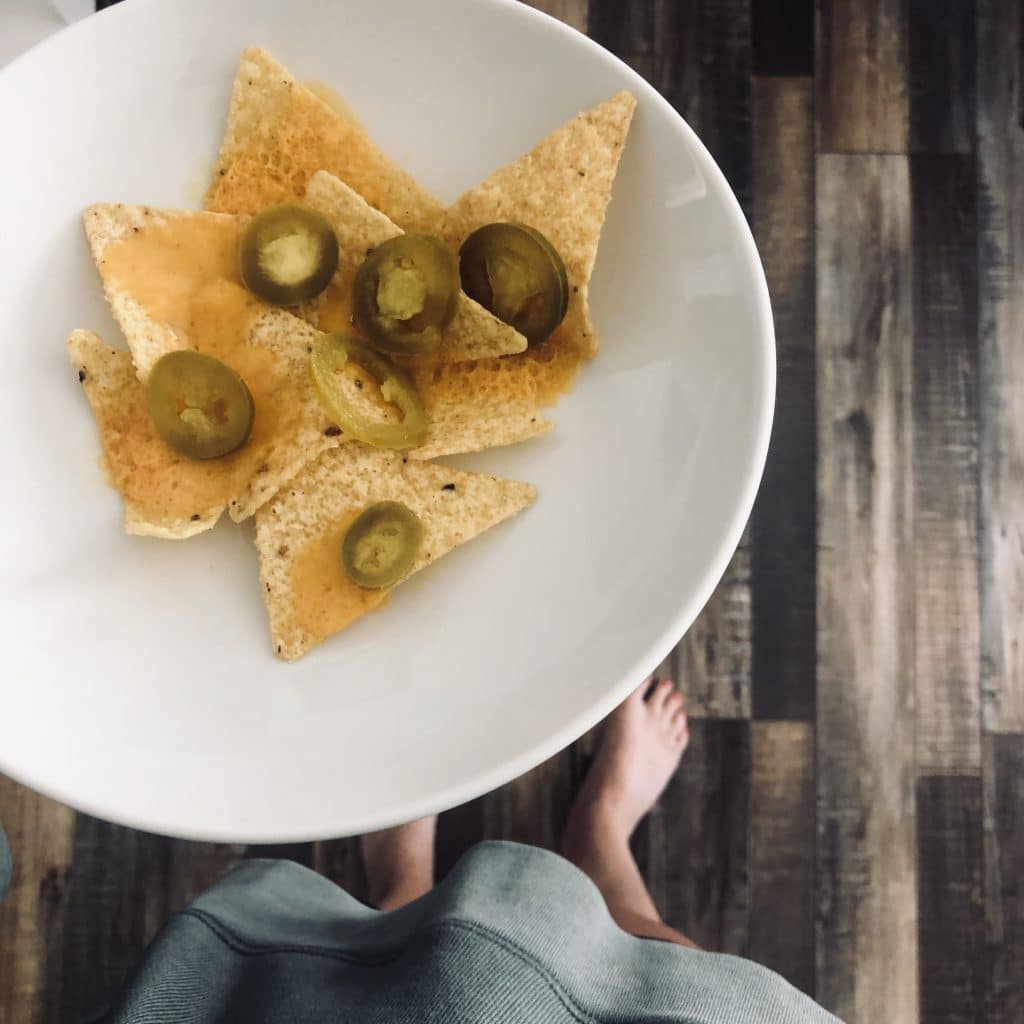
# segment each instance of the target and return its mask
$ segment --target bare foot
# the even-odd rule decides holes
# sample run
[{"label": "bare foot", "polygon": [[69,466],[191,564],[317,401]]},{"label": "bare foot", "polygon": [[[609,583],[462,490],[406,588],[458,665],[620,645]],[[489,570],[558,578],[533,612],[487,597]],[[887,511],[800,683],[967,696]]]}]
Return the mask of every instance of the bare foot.
[{"label": "bare foot", "polygon": [[649,679],[626,699],[608,719],[599,752],[570,811],[563,839],[563,854],[590,876],[602,893],[613,916],[623,928],[635,934],[649,934],[684,942],[690,941],[663,926],[630,850],[629,839],[636,827],[660,795],[679,764],[689,740],[688,720],[683,708],[683,698],[672,682],[664,680],[651,687]]},{"label": "bare foot", "polygon": [[652,686],[648,679],[624,701],[608,719],[598,754],[579,793],[573,810],[598,815],[604,827],[610,827],[627,840],[661,794],[678,766],[689,740],[688,719],[684,710],[683,696],[670,680],[661,680]]},{"label": "bare foot", "polygon": [[395,910],[427,893],[434,885],[434,842],[437,818],[430,816],[409,823],[362,836],[361,847],[363,861],[368,883],[368,896],[371,903],[382,911]]}]

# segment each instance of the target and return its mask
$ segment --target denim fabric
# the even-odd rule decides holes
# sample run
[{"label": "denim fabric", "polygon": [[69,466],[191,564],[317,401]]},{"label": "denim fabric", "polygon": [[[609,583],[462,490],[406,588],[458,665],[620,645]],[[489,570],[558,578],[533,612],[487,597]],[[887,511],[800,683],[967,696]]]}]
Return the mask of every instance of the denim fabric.
[{"label": "denim fabric", "polygon": [[702,1024],[825,1024],[837,1020],[773,973],[744,959],[634,939],[617,928],[592,882],[561,857],[533,848],[506,843],[483,843],[467,853],[441,885],[417,902],[388,915],[368,908],[319,875],[288,861],[250,861],[242,864],[166,925],[110,1016],[107,1024],[304,1024],[351,1021],[363,1024],[560,1024],[611,1022]]},{"label": "denim fabric", "polygon": [[4,897],[11,880],[13,868],[11,850],[6,835],[0,822],[0,902]]}]

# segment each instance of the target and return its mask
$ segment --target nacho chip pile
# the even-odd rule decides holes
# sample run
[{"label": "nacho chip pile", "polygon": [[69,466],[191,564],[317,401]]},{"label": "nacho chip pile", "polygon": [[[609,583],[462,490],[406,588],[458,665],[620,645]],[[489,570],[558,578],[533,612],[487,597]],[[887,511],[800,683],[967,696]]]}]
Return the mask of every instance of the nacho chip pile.
[{"label": "nacho chip pile", "polygon": [[[532,486],[449,469],[428,460],[520,442],[553,428],[541,411],[569,389],[581,364],[597,353],[597,337],[587,309],[588,287],[612,185],[636,101],[623,92],[557,129],[529,152],[465,193],[448,209],[383,153],[351,114],[300,84],[265,51],[253,48],[242,53],[221,150],[202,212],[99,203],[85,212],[85,231],[113,314],[125,336],[128,350],[112,348],[90,331],[74,331],[67,346],[99,428],[108,476],[123,498],[128,533],[180,540],[212,528],[226,510],[236,523],[253,517],[274,651],[291,660],[386,601],[390,590],[363,590],[348,579],[337,556],[346,523],[376,501],[401,501],[419,517],[425,534],[411,573],[534,502]],[[370,251],[407,231],[434,234],[456,250],[476,228],[496,221],[522,222],[542,232],[559,252],[569,281],[567,316],[547,339],[528,347],[526,338],[462,292],[436,352],[402,359],[427,414],[424,442],[402,453],[374,448],[345,434],[324,409],[309,378],[309,354],[324,332],[351,330],[354,273]],[[148,412],[145,382],[160,357],[183,348],[210,354],[233,369],[251,392],[255,414],[250,437],[236,452],[215,459],[193,460],[177,452],[160,438]],[[238,266],[238,242],[249,217],[280,202],[299,202],[325,216],[338,241],[338,270],[321,296],[294,307],[269,306],[243,287]],[[374,381],[350,363],[341,377],[347,400],[372,420],[394,421],[397,414]]]}]

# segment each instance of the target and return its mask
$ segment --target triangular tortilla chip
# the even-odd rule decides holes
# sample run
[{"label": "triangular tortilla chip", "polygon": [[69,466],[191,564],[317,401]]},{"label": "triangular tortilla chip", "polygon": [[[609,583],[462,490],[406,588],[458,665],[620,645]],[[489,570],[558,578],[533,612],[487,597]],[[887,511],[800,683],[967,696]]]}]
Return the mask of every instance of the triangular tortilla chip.
[{"label": "triangular tortilla chip", "polygon": [[301,199],[314,172],[324,169],[336,175],[405,230],[422,230],[433,224],[444,209],[441,203],[378,149],[355,119],[340,112],[298,82],[267,51],[253,47],[242,54],[231,97],[227,127],[205,204],[208,210],[249,215],[273,204]]},{"label": "triangular tortilla chip", "polygon": [[[587,305],[589,283],[615,175],[636,104],[635,98],[627,92],[622,92],[594,108],[580,114],[537,144],[530,152],[497,171],[459,198],[441,219],[437,230],[456,248],[476,228],[495,221],[519,221],[539,229],[557,249],[565,264],[570,288],[569,308],[564,322],[548,340],[532,349],[522,362],[532,364],[530,372],[539,377],[551,376],[552,370],[543,366],[546,362],[565,363],[573,354],[589,358],[599,349]],[[554,399],[557,384],[541,392],[542,402]]]},{"label": "triangular tortilla chip", "polygon": [[[312,177],[306,192],[306,203],[323,214],[331,224],[338,238],[341,255],[338,271],[327,292],[317,301],[318,325],[325,330],[347,329],[351,312],[350,296],[356,270],[369,250],[403,233],[391,220],[368,204],[359,194],[332,174],[321,170]],[[510,354],[525,351],[527,340],[513,328],[500,320],[460,291],[454,319],[443,332],[439,349],[431,356],[439,362],[449,363]]]},{"label": "triangular tortilla chip", "polygon": [[[98,423],[109,480],[125,501],[125,526],[127,533],[173,539],[185,539],[212,528],[226,508],[237,522],[247,518],[310,460],[346,439],[314,403],[303,408],[280,436],[262,436],[259,416],[250,442],[238,452],[219,459],[200,461],[189,459],[173,450],[155,432],[148,411],[144,385],[139,382],[129,352],[111,348],[92,332],[74,331],[68,342],[69,353]],[[274,343],[274,325],[257,321],[252,332],[253,344]]]},{"label": "triangular tortilla chip", "polygon": [[278,656],[292,661],[385,601],[386,593],[360,589],[347,578],[338,558],[341,541],[349,524],[361,510],[378,501],[401,501],[419,515],[424,528],[423,544],[410,572],[417,572],[457,546],[528,507],[537,497],[532,485],[410,461],[397,454],[354,443],[324,454],[305,469],[290,485],[256,514],[256,541],[273,645]]},{"label": "triangular tortilla chip", "polygon": [[515,363],[521,356],[441,366],[434,369],[413,370],[413,376],[427,412],[428,422],[427,438],[422,445],[407,452],[410,458],[422,460],[518,443],[550,431],[554,425],[542,415],[539,406],[536,380]]}]

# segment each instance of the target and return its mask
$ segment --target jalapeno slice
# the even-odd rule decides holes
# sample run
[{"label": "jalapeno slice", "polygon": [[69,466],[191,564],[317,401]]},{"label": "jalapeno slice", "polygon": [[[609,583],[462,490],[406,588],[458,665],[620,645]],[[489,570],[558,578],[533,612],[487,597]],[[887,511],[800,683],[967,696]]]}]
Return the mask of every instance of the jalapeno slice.
[{"label": "jalapeno slice", "polygon": [[266,209],[253,217],[246,227],[240,240],[239,259],[242,281],[251,292],[268,303],[280,305],[291,305],[312,299],[324,290],[337,270],[339,255],[337,239],[328,221],[319,212],[297,204],[283,204]]},{"label": "jalapeno slice", "polygon": [[368,589],[382,589],[400,582],[409,571],[419,552],[423,537],[423,526],[417,514],[401,502],[383,501],[367,507],[349,526],[342,543],[342,564],[350,579],[359,586]]},{"label": "jalapeno slice", "polygon": [[[425,411],[411,378],[387,358],[352,336],[344,333],[323,335],[315,342],[310,358],[310,377],[321,402],[338,427],[353,437],[380,448],[403,449],[421,444],[426,437],[427,423]],[[345,393],[338,376],[350,360],[368,374],[378,383],[383,398],[398,407],[403,417],[400,422],[392,423],[372,419],[356,408]]]},{"label": "jalapeno slice", "polygon": [[546,338],[564,318],[568,306],[569,288],[564,264],[554,247],[539,231],[526,225],[511,222],[485,225],[472,233],[464,242],[460,250],[460,275],[463,290],[497,317],[515,328],[533,344]]},{"label": "jalapeno slice", "polygon": [[192,459],[212,459],[231,453],[241,447],[249,438],[254,418],[254,403],[249,389],[237,373],[224,363],[208,355],[192,350],[179,350],[164,354],[152,368],[146,386],[148,408],[154,427],[161,438],[177,451]]},{"label": "jalapeno slice", "polygon": [[377,349],[392,354],[419,354],[432,352],[439,346],[442,332],[454,315],[459,289],[458,265],[455,256],[440,240],[428,235],[400,235],[385,242],[371,251],[357,272],[353,287],[353,308],[356,324]]}]

